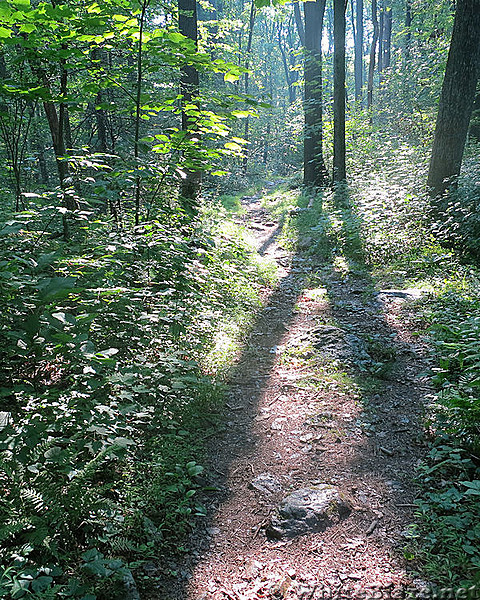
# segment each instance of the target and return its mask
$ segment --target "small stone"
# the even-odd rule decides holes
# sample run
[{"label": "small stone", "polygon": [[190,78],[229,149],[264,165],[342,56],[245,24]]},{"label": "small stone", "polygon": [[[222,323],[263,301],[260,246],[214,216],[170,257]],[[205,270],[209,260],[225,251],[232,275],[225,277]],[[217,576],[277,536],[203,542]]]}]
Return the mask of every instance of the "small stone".
[{"label": "small stone", "polygon": [[297,246],[299,250],[305,250],[309,249],[313,242],[312,237],[308,236],[301,238],[297,241]]},{"label": "small stone", "polygon": [[308,209],[304,207],[298,207],[298,206],[291,209],[290,208],[289,214],[293,216],[296,215],[306,212]]},{"label": "small stone", "polygon": [[250,482],[248,487],[261,493],[268,495],[281,491],[282,487],[276,478],[272,474],[268,473],[263,473],[258,475],[254,480]]},{"label": "small stone", "polygon": [[217,535],[221,532],[220,528],[216,527],[211,527],[207,528],[207,533],[212,536]]}]

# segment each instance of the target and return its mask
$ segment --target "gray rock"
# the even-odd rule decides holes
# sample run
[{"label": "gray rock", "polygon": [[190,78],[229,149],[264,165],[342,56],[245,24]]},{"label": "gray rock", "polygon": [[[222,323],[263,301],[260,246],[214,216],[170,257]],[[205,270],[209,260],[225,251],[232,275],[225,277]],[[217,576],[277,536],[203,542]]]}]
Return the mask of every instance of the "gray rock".
[{"label": "gray rock", "polygon": [[307,250],[312,246],[313,241],[312,237],[308,236],[307,236],[300,238],[297,243],[297,248],[302,251]]},{"label": "gray rock", "polygon": [[358,337],[339,328],[332,326],[323,326],[317,328],[312,332],[314,336],[313,347],[318,350],[324,355],[344,361],[354,361],[359,362],[372,360],[365,348],[365,343]]},{"label": "gray rock", "polygon": [[289,214],[292,216],[296,216],[300,214],[304,213],[308,211],[308,208],[304,207],[298,207],[298,206],[291,209],[290,208]]},{"label": "gray rock", "polygon": [[262,473],[255,478],[249,485],[249,488],[257,491],[266,495],[270,495],[282,490],[282,487],[275,477],[269,473]]},{"label": "gray rock", "polygon": [[419,288],[408,288],[406,289],[390,289],[380,290],[377,295],[380,301],[391,300],[397,299],[398,300],[410,300],[419,299],[423,295],[428,294],[428,290],[423,289]]},{"label": "gray rock", "polygon": [[2,411],[1,413],[0,411],[0,430],[3,429],[9,425],[11,418],[11,413]]},{"label": "gray rock", "polygon": [[312,532],[324,531],[328,527],[350,515],[351,507],[334,486],[323,484],[313,488],[304,488],[293,492],[283,499],[278,508],[276,514],[272,519],[266,530],[267,537],[274,539],[291,538]]}]

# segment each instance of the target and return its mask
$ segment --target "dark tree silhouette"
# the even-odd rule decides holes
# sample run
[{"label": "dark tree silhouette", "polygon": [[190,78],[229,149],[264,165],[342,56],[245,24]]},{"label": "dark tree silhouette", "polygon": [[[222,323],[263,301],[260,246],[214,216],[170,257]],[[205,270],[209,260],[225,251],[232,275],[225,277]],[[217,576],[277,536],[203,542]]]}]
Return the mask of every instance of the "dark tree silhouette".
[{"label": "dark tree silhouette", "polygon": [[459,174],[476,91],[476,85],[480,68],[480,0],[458,0],[450,46],[440,100],[427,184],[431,197],[440,196],[450,187],[455,185]]},{"label": "dark tree silhouette", "polygon": [[328,179],[328,175],[324,163],[322,145],[323,141],[322,130],[322,66],[321,43],[326,0],[316,0],[315,2],[311,1],[304,4],[305,21],[304,33],[305,37],[305,59],[304,68],[305,90],[304,100],[305,120],[304,145],[304,181],[306,185],[320,186],[325,184]]},{"label": "dark tree silhouette", "polygon": [[345,144],[345,5],[344,0],[334,0],[334,94],[333,103],[334,125],[334,144],[333,167],[333,182],[339,182],[346,179],[346,174],[345,155],[346,151]]}]

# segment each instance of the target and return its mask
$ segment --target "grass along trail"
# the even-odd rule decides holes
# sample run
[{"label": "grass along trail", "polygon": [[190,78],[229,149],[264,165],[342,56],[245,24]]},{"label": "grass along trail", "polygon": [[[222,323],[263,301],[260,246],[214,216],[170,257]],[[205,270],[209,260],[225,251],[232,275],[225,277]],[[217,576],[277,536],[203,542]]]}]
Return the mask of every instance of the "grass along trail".
[{"label": "grass along trail", "polygon": [[[413,514],[416,491],[412,480],[416,464],[425,452],[421,423],[423,400],[429,390],[421,375],[426,369],[424,350],[408,330],[408,303],[422,291],[377,290],[365,264],[355,218],[345,193],[337,193],[332,201],[345,220],[336,226],[344,244],[333,247],[319,223],[324,212],[320,200],[299,196],[298,191],[265,190],[261,195],[243,198],[244,221],[260,254],[272,257],[278,265],[279,284],[269,294],[230,377],[225,410],[225,428],[211,444],[209,456],[207,485],[218,490],[208,495],[208,518],[191,534],[191,549],[181,565],[175,565],[176,576],[164,584],[155,598],[166,600],[243,600],[261,598],[381,597],[389,598],[419,584],[409,573],[403,551]],[[293,492],[310,506],[296,508],[280,503]],[[318,513],[318,490],[334,495]]]}]

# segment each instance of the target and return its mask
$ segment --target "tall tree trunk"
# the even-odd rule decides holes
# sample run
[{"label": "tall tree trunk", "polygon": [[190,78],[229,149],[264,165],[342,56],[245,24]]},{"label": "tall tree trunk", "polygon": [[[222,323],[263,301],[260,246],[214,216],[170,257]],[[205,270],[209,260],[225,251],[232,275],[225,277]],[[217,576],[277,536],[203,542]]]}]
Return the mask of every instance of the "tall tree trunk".
[{"label": "tall tree trunk", "polygon": [[[65,65],[65,61],[61,60],[60,93],[61,98],[58,112],[54,103],[50,100],[44,100],[43,105],[52,140],[60,186],[63,193],[63,204],[66,209],[70,211],[78,209],[76,200],[67,183],[67,179],[69,175],[69,165],[66,159],[65,132],[65,119],[64,104],[62,101],[67,95],[68,74]],[[50,91],[50,83],[44,70],[36,66],[32,66],[32,70],[37,76],[46,90]],[[70,236],[70,230],[67,214],[63,213],[62,217],[63,236],[66,241]]]},{"label": "tall tree trunk", "polygon": [[283,26],[279,25],[277,31],[277,38],[280,51],[282,58],[283,67],[284,67],[285,78],[287,86],[289,99],[289,104],[293,104],[295,101],[295,88],[293,85],[294,81],[293,80],[292,71],[290,70],[286,52],[284,46],[284,41],[282,38],[282,27]]},{"label": "tall tree trunk", "polygon": [[37,131],[36,142],[37,155],[38,165],[38,176],[37,178],[38,182],[45,186],[49,184],[49,176],[46,162],[45,151],[45,144],[44,144],[39,131]]},{"label": "tall tree trunk", "polygon": [[[255,22],[256,10],[255,1],[251,0],[248,36],[246,52],[245,68],[247,69],[245,73],[244,87],[245,95],[248,95],[249,91],[249,62],[252,44],[254,24]],[[242,163],[242,169],[243,173],[247,173],[248,161],[248,143],[245,147]],[[249,128],[250,120],[248,116],[246,117],[244,128],[244,139],[248,142],[249,140]]]},{"label": "tall tree trunk", "polygon": [[392,7],[385,9],[384,20],[384,35],[383,54],[384,52],[383,61],[383,69],[389,69],[391,62],[391,45],[392,23],[393,18]]},{"label": "tall tree trunk", "polygon": [[412,0],[405,0],[405,28],[406,32],[405,41],[405,49],[404,51],[405,61],[409,60],[411,40],[412,11]]},{"label": "tall tree trunk", "polygon": [[379,29],[377,15],[377,4],[376,0],[372,0],[372,12],[373,34],[371,45],[369,66],[367,86],[367,109],[371,109],[373,102],[373,91],[374,75],[375,65],[376,49],[379,32]]},{"label": "tall tree trunk", "polygon": [[[107,134],[107,115],[102,105],[105,101],[105,96],[104,91],[100,89],[97,93],[95,101],[94,111],[97,136],[97,142],[95,145],[95,151],[103,153],[107,153],[108,149]],[[98,66],[99,74],[103,68],[106,68],[104,50],[100,48],[96,48],[92,50],[92,60],[95,66]]]},{"label": "tall tree trunk", "polygon": [[146,12],[149,4],[149,0],[142,0],[140,7],[139,33],[136,63],[136,88],[135,111],[134,148],[135,169],[136,169],[134,194],[135,206],[135,225],[138,226],[140,221],[141,199],[141,180],[139,160],[140,127],[141,117],[141,101],[143,81],[143,34],[146,17]]},{"label": "tall tree trunk", "polygon": [[293,4],[295,22],[296,24],[298,33],[302,46],[305,46],[305,31],[303,23],[301,14],[299,1],[294,1]]},{"label": "tall tree trunk", "polygon": [[269,147],[269,143],[271,132],[271,123],[270,121],[271,117],[269,114],[266,130],[264,141],[263,155],[263,159],[262,161],[264,165],[267,165],[268,159]]},{"label": "tall tree trunk", "polygon": [[381,85],[382,73],[384,65],[383,64],[383,54],[384,32],[384,8],[382,7],[379,12],[379,21],[378,44],[378,64],[379,82]]},{"label": "tall tree trunk", "polygon": [[470,121],[469,135],[473,137],[478,141],[480,141],[480,90],[477,90],[473,106],[471,122]]},{"label": "tall tree trunk", "polygon": [[333,182],[345,181],[346,177],[346,173],[345,156],[346,152],[345,143],[345,4],[344,0],[334,0],[334,95],[333,99],[334,133],[333,174]]},{"label": "tall tree trunk", "polygon": [[322,105],[322,64],[321,45],[323,22],[326,0],[317,0],[304,3],[305,25],[305,48],[304,71],[305,88],[304,95],[305,128],[304,133],[304,181],[305,185],[322,186],[328,181],[328,175],[324,164],[323,153],[322,118],[323,114]]},{"label": "tall tree trunk", "polygon": [[[198,47],[198,37],[197,14],[196,0],[178,0],[179,18],[179,31],[186,37],[193,41],[196,47]],[[186,177],[182,181],[180,192],[180,200],[183,207],[188,213],[196,212],[195,205],[200,186],[201,172],[190,169],[186,169]],[[198,71],[194,65],[184,65],[181,70],[180,84],[182,97],[182,107],[191,102],[199,95],[199,76]],[[182,109],[182,129],[187,137],[191,128],[187,114]]]},{"label": "tall tree trunk", "polygon": [[[362,100],[363,74],[363,40],[364,36],[363,19],[363,0],[357,0],[356,5],[356,25],[355,48],[354,68],[355,80],[355,100],[361,104]],[[352,11],[353,9],[353,2],[352,4]]]},{"label": "tall tree trunk", "polygon": [[450,46],[440,100],[427,184],[432,198],[440,196],[449,188],[456,185],[461,166],[468,128],[474,101],[480,65],[480,0],[458,0]]}]

